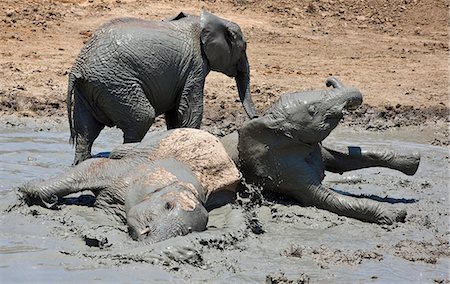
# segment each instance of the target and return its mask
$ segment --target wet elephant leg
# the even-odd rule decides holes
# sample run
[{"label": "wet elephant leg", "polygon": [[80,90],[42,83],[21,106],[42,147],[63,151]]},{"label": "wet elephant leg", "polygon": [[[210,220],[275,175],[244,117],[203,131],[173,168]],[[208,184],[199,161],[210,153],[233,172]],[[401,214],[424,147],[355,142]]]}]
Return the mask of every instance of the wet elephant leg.
[{"label": "wet elephant leg", "polygon": [[337,193],[330,189],[322,186],[317,189],[314,205],[319,208],[331,211],[339,215],[350,217],[363,221],[381,224],[391,224],[395,222],[403,222],[407,214],[405,210],[399,210],[392,207],[370,199],[347,196]]},{"label": "wet elephant leg", "polygon": [[166,112],[165,113],[165,119],[167,127],[167,130],[181,127],[181,121],[179,118],[179,116],[177,108],[174,108]]},{"label": "wet elephant leg", "polygon": [[76,133],[75,144],[75,157],[72,165],[76,165],[85,160],[91,157],[91,151],[94,140],[97,138],[101,131],[104,127],[104,125],[98,121],[96,119],[89,110],[83,103],[79,103],[74,105],[74,129]]},{"label": "wet elephant leg", "polygon": [[391,206],[387,206],[380,202],[361,197],[362,198],[353,197],[340,194],[327,187],[323,186],[321,182],[323,178],[321,168],[320,155],[318,155],[319,150],[312,152],[312,161],[297,159],[293,159],[289,162],[287,156],[283,159],[279,160],[279,166],[283,167],[277,180],[282,181],[279,185],[277,189],[280,193],[285,194],[293,198],[305,206],[314,206],[340,215],[349,217],[368,222],[383,224],[391,224],[396,221],[403,221],[406,215],[406,211],[400,211],[395,209]]},{"label": "wet elephant leg", "polygon": [[296,191],[296,199],[300,199],[305,206],[314,206],[337,214],[343,216],[354,218],[366,222],[382,224],[391,224],[395,222],[404,222],[406,215],[406,210],[399,210],[391,206],[376,201],[361,197],[362,198],[353,197],[340,194],[320,184],[308,186],[305,190]]},{"label": "wet elephant leg", "polygon": [[[38,204],[50,208],[54,207],[57,203],[58,199],[69,194],[87,190],[98,192],[107,187],[112,181],[117,172],[123,170],[125,167],[116,167],[115,163],[120,161],[103,158],[96,158],[87,160],[74,167],[68,169],[60,175],[48,180],[39,180],[29,182],[19,187],[19,190],[28,204]],[[113,168],[117,169],[114,172]]]},{"label": "wet elephant leg", "polygon": [[385,167],[403,172],[405,174],[410,175],[414,175],[418,168],[420,160],[420,153],[403,154],[393,151],[384,149],[374,150],[364,150],[359,147],[348,147],[348,151],[345,153],[336,151],[322,146],[321,150],[324,164],[327,171],[338,173],[371,167]]},{"label": "wet elephant leg", "polygon": [[106,111],[107,114],[123,132],[124,143],[133,143],[142,141],[147,132],[155,120],[156,114],[154,107],[150,103],[141,87],[135,83],[130,90],[126,90],[129,94],[121,100],[114,102],[108,101],[109,104]]}]

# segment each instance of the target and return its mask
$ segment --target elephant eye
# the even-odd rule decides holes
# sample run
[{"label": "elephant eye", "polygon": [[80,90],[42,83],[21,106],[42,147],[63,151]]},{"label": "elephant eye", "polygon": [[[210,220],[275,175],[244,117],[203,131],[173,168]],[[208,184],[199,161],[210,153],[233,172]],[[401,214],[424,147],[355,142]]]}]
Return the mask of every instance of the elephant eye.
[{"label": "elephant eye", "polygon": [[308,113],[310,116],[314,116],[317,112],[317,109],[315,105],[310,105],[308,108]]},{"label": "elephant eye", "polygon": [[171,202],[166,202],[164,207],[165,207],[166,210],[170,210],[173,209],[174,206],[173,205]]}]

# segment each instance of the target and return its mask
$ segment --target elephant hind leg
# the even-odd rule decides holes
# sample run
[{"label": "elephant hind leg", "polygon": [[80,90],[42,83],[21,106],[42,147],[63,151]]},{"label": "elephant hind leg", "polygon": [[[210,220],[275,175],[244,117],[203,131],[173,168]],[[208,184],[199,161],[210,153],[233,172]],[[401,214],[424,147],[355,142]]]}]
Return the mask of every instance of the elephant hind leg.
[{"label": "elephant hind leg", "polygon": [[359,147],[348,147],[348,152],[344,153],[329,149],[325,147],[321,148],[322,155],[326,170],[331,172],[342,173],[348,171],[371,167],[385,167],[400,171],[407,175],[414,175],[418,168],[420,161],[420,153],[403,154],[393,151],[384,149],[368,151],[370,150],[363,150]]},{"label": "elephant hind leg", "polygon": [[124,143],[132,143],[141,142],[153,123],[155,119],[155,111],[148,100],[146,101],[135,107],[130,118],[124,123],[121,123],[121,126],[117,126],[123,130],[124,136],[123,134]]},{"label": "elephant hind leg", "polygon": [[103,110],[110,120],[114,122],[115,125],[123,131],[124,143],[130,143],[139,142],[143,139],[156,117],[156,112],[139,84],[133,84],[125,90],[122,90],[120,94],[111,94],[116,99],[112,100],[110,96],[105,96],[100,103],[104,106]]},{"label": "elephant hind leg", "polygon": [[314,188],[310,188],[308,196],[304,196],[308,202],[304,205],[314,206],[320,209],[323,209],[337,214],[343,216],[354,218],[366,222],[382,224],[392,224],[395,222],[404,222],[406,215],[406,210],[399,210],[391,206],[387,206],[379,202],[365,198],[360,198],[343,195],[321,185]]},{"label": "elephant hind leg", "polygon": [[103,128],[104,128],[104,124],[101,123],[92,115],[91,111],[87,108],[83,102],[76,102],[74,106],[74,120],[75,142],[75,157],[72,165],[76,165],[85,160],[91,157],[91,149],[94,141],[98,136]]},{"label": "elephant hind leg", "polygon": [[179,116],[177,108],[174,108],[166,112],[165,113],[165,119],[167,127],[168,130],[181,127],[181,121],[179,118]]}]

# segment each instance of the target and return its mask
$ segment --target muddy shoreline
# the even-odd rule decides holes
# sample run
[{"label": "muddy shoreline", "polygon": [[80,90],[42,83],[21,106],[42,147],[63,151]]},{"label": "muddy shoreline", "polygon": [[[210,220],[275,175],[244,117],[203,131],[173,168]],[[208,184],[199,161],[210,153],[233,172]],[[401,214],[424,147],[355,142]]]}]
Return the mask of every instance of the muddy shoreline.
[{"label": "muddy shoreline", "polygon": [[[402,152],[419,151],[423,157],[417,174],[411,177],[386,169],[375,168],[352,172],[342,175],[328,174],[325,182],[340,192],[373,198],[406,209],[408,213],[406,222],[387,226],[365,223],[313,208],[300,206],[282,197],[263,193],[253,187],[241,187],[237,203],[211,211],[207,231],[176,238],[152,245],[143,245],[131,240],[126,231],[126,226],[100,209],[90,206],[92,199],[88,193],[66,199],[59,210],[50,210],[37,206],[22,206],[17,198],[15,187],[22,182],[37,178],[47,178],[69,167],[73,153],[67,139],[68,133],[64,120],[16,119],[14,127],[1,125],[0,143],[4,150],[0,156],[1,174],[6,177],[0,191],[1,197],[0,274],[4,283],[34,281],[52,283],[63,283],[76,277],[77,281],[134,282],[140,281],[189,283],[203,281],[228,282],[308,283],[391,282],[449,283],[450,252],[448,219],[450,205],[448,168],[450,164],[448,147],[436,146],[423,140],[429,129],[415,126],[379,131],[371,131],[340,125],[324,143],[335,148],[356,145],[367,147],[388,147]],[[96,151],[106,150],[121,142],[121,133],[116,129],[107,129],[99,138]],[[14,273],[20,265],[22,273]],[[439,128],[433,128],[429,133],[435,133]]]},{"label": "muddy shoreline", "polygon": [[[403,129],[409,127],[415,127],[419,129],[437,129],[426,136],[426,143],[437,146],[444,146],[448,147],[450,144],[449,127],[450,123],[450,113],[448,108],[444,106],[433,106],[425,108],[417,108],[410,106],[404,106],[397,104],[396,106],[386,105],[382,107],[374,107],[364,103],[359,109],[346,112],[340,123],[341,126],[349,127],[361,131],[365,130],[373,132],[393,131]],[[68,124],[65,109],[55,109],[48,105],[42,105],[42,110],[24,115],[12,110],[6,111],[1,115],[0,127],[7,128],[31,128],[36,131],[68,129]],[[246,115],[241,113],[235,116],[221,117],[211,117],[207,116],[203,119],[202,128],[218,136],[223,136],[234,131],[242,125],[247,119]],[[165,122],[161,115],[152,126],[151,131],[165,129]]]}]

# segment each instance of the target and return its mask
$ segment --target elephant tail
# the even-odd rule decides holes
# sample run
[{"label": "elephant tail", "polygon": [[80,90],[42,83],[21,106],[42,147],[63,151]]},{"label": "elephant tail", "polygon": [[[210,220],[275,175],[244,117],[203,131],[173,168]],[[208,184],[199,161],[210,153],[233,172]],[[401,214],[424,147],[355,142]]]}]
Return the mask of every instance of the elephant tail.
[{"label": "elephant tail", "polygon": [[75,75],[71,72],[69,75],[68,84],[68,89],[66,102],[67,106],[68,119],[70,132],[70,138],[69,142],[73,145],[76,137],[76,133],[73,126],[73,114],[72,116],[73,108],[73,102],[75,83],[76,79]]}]

